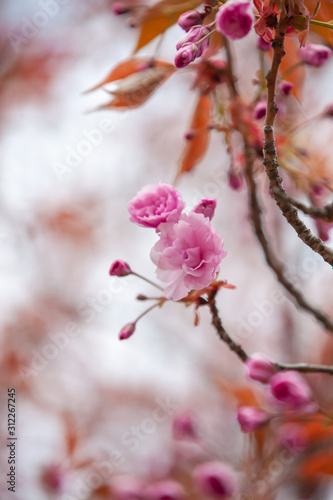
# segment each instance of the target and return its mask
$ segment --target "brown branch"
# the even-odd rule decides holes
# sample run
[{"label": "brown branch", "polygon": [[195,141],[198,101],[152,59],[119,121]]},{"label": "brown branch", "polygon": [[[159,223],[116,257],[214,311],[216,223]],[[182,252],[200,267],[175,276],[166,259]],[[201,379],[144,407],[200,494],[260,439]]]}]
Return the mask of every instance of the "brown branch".
[{"label": "brown branch", "polygon": [[264,252],[265,258],[268,265],[274,272],[277,279],[291,296],[295,299],[296,303],[302,308],[314,316],[323,326],[327,330],[333,334],[333,321],[326,316],[323,312],[310,304],[299,290],[285,277],[283,266],[274,255],[264,232],[262,221],[262,212],[256,190],[256,184],[254,179],[253,166],[255,155],[254,149],[250,147],[244,139],[244,145],[246,165],[245,174],[248,187],[251,218],[254,230],[258,240]]},{"label": "brown branch", "polygon": [[[270,183],[270,189],[275,200],[282,213],[288,222],[295,230],[301,240],[317,253],[329,264],[333,267],[333,251],[323,243],[321,239],[315,236],[305,224],[299,219],[297,209],[289,203],[283,196],[287,194],[284,189],[282,179],[279,175],[278,170],[277,153],[275,145],[274,126],[275,119],[278,109],[275,100],[276,83],[280,64],[285,54],[284,49],[284,43],[285,33],[289,24],[288,19],[281,14],[279,23],[277,27],[273,44],[273,58],[271,67],[266,76],[268,94],[267,99],[267,106],[266,119],[264,129],[264,164]],[[282,194],[282,198],[276,195],[277,190]]]},{"label": "brown branch", "polygon": [[245,362],[249,357],[247,354],[239,344],[235,343],[223,327],[216,304],[215,297],[218,290],[214,290],[208,297],[208,305],[211,312],[212,318],[212,323],[222,341],[226,343],[229,347],[231,351],[232,351],[238,356],[241,361]]},{"label": "brown branch", "polygon": [[308,206],[289,195],[285,192],[281,192],[279,189],[273,188],[272,193],[280,199],[289,203],[295,207],[300,210],[305,214],[310,216],[314,218],[318,218],[323,220],[326,222],[333,222],[333,203],[328,204],[321,208],[312,206]]},{"label": "brown branch", "polygon": [[[246,362],[250,357],[241,346],[234,341],[226,331],[222,324],[216,304],[215,297],[217,293],[217,290],[215,290],[209,294],[207,304],[210,310],[212,318],[212,324],[215,328],[221,340],[227,344],[231,351],[235,353],[242,362]],[[333,376],[333,366],[318,365],[303,363],[291,364],[277,363],[273,362],[273,365],[277,371],[293,370],[305,373],[325,373]]]}]

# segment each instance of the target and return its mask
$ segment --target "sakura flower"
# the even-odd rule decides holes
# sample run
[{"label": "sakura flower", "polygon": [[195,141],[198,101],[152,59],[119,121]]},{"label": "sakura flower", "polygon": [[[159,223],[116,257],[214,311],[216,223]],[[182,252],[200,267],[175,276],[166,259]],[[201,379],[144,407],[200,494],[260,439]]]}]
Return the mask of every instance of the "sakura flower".
[{"label": "sakura flower", "polygon": [[216,16],[216,29],[226,37],[232,40],[235,40],[243,38],[251,31],[253,23],[254,17],[251,4],[248,0],[228,0],[219,10]]},{"label": "sakura flower", "polygon": [[112,264],[109,271],[109,276],[114,276],[123,277],[133,273],[129,265],[125,262],[121,260],[117,260],[112,263]]},{"label": "sakura flower", "polygon": [[176,301],[186,297],[191,290],[199,290],[207,286],[214,280],[219,269],[219,264],[226,253],[223,249],[223,238],[211,227],[209,218],[192,211],[188,214],[183,214],[177,224],[167,223],[159,225],[160,238],[151,251],[151,259],[157,265],[156,276],[162,281],[168,283],[164,291],[165,297]]},{"label": "sakura flower", "polygon": [[216,206],[216,200],[214,199],[202,199],[199,203],[193,210],[196,213],[201,213],[206,217],[207,217],[211,220],[213,218]]},{"label": "sakura flower", "polygon": [[129,203],[128,208],[130,215],[130,220],[142,226],[156,228],[162,223],[167,222],[177,222],[185,205],[179,192],[174,189],[170,184],[159,184],[157,185],[146,185]]}]

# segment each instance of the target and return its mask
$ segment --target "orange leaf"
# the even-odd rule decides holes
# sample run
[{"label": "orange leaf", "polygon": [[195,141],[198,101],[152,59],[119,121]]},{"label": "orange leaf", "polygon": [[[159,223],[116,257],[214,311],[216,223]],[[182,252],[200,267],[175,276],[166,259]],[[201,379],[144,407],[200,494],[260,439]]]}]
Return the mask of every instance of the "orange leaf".
[{"label": "orange leaf", "polygon": [[208,126],[211,116],[211,101],[209,96],[201,94],[199,98],[191,123],[190,130],[193,135],[186,143],[181,159],[180,166],[176,179],[178,179],[183,173],[191,171],[202,158],[207,150],[209,139],[209,131]]},{"label": "orange leaf", "polygon": [[183,13],[196,7],[203,2],[196,0],[188,0],[184,2],[180,0],[162,0],[146,10],[141,19],[140,34],[134,53],[138,51],[159,35],[165,32],[170,27],[177,22],[179,16]]},{"label": "orange leaf", "polygon": [[[329,2],[330,1],[321,2],[321,5],[315,19],[321,21],[328,22],[333,19],[333,3]],[[327,29],[328,28],[312,25],[310,23],[310,30],[319,34],[328,42],[332,44],[333,42],[333,30]],[[311,13],[313,12],[317,3],[317,0],[307,0],[305,3],[308,8],[309,8]]]},{"label": "orange leaf", "polygon": [[300,471],[303,477],[309,478],[314,475],[322,474],[326,474],[333,475],[333,452],[332,448],[329,450],[322,450],[310,456],[305,462],[302,466]]},{"label": "orange leaf", "polygon": [[110,102],[97,108],[99,110],[104,109],[117,108],[130,109],[135,108],[143,104],[150,96],[158,86],[170,76],[175,69],[171,64],[164,63],[129,75],[120,81],[116,90],[109,92],[116,97]]},{"label": "orange leaf", "polygon": [[139,71],[144,65],[157,66],[171,66],[170,64],[163,61],[156,60],[152,60],[152,58],[143,57],[139,58],[137,57],[133,57],[120,63],[111,71],[103,81],[88,90],[84,91],[84,94],[91,92],[107,84],[118,80],[123,79],[130,75]]}]

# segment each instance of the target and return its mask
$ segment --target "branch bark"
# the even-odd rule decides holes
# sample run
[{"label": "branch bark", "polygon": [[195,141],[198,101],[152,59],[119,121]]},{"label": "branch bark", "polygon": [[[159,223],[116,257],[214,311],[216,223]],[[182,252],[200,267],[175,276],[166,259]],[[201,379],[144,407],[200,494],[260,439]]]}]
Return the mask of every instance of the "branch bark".
[{"label": "branch bark", "polygon": [[[333,250],[326,246],[320,238],[316,237],[304,223],[299,219],[297,210],[287,199],[288,196],[284,189],[282,179],[279,175],[278,170],[277,153],[275,145],[274,126],[275,118],[278,110],[275,99],[276,84],[279,68],[282,60],[285,54],[284,49],[284,40],[286,31],[289,24],[288,19],[281,14],[280,20],[276,29],[275,39],[272,45],[273,49],[273,58],[271,67],[266,76],[268,94],[266,118],[264,129],[264,164],[270,184],[270,189],[275,200],[282,213],[288,222],[296,231],[300,239],[314,251],[320,255],[329,265],[333,266]],[[276,194],[281,192],[281,197]]]}]

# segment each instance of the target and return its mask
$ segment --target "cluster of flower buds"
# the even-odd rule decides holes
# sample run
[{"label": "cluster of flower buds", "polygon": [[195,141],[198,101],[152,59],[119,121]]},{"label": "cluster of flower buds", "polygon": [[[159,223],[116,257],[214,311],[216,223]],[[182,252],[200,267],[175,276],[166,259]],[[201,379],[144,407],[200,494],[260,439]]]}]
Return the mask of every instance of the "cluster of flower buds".
[{"label": "cluster of flower buds", "polygon": [[[187,35],[176,44],[177,53],[175,57],[175,64],[177,68],[183,68],[202,55],[208,45],[212,25],[202,26],[206,13],[202,13],[194,10],[191,10],[181,15],[178,20],[178,25],[187,32]],[[253,10],[251,4],[248,0],[229,0],[218,9],[215,20],[216,30],[228,39],[237,40],[245,37],[252,29],[254,19]]]},{"label": "cluster of flower buds", "polygon": [[175,57],[175,64],[177,68],[182,68],[186,66],[195,59],[201,56],[209,43],[210,28],[202,26],[194,26],[189,29],[187,33],[176,45],[177,53]]},{"label": "cluster of flower buds", "polygon": [[[254,353],[246,362],[247,377],[251,379],[267,385],[269,400],[279,410],[283,412],[310,413],[317,411],[317,405],[313,401],[312,392],[310,388],[303,377],[294,371],[283,371],[277,372],[277,368],[265,355],[258,353]],[[256,408],[247,406],[239,407],[237,417],[242,431],[246,433],[255,431],[269,422],[277,415],[276,412],[271,414],[263,410]]]}]

